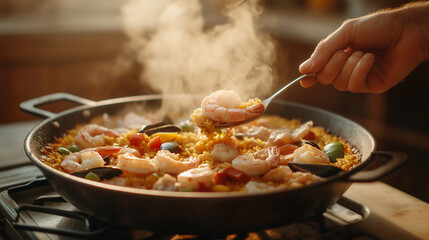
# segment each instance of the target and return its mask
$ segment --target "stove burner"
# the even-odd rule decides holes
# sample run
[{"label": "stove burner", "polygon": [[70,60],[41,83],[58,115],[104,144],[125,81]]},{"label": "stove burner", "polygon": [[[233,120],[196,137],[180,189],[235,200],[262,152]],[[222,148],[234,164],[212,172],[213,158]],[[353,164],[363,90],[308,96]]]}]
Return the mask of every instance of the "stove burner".
[{"label": "stove burner", "polygon": [[17,238],[24,239],[64,239],[60,236],[76,239],[124,239],[155,240],[216,239],[238,240],[243,239],[255,240],[286,239],[351,239],[357,235],[349,228],[355,223],[362,221],[368,214],[367,208],[347,198],[342,198],[324,213],[303,221],[276,228],[243,234],[233,234],[216,236],[196,235],[184,235],[148,232],[149,231],[119,226],[97,219],[80,211],[65,200],[54,191],[46,179],[41,176],[30,182],[9,188],[0,193],[0,209],[2,216],[2,231],[4,236],[13,239]]}]

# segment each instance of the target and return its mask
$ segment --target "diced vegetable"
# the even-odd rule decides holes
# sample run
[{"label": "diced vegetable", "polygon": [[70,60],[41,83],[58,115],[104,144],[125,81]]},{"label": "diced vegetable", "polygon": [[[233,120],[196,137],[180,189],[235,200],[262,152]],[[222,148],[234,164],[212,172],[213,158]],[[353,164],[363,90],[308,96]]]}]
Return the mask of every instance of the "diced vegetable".
[{"label": "diced vegetable", "polygon": [[227,176],[225,172],[226,171],[217,171],[214,177],[214,182],[215,184],[224,185],[227,183]]},{"label": "diced vegetable", "polygon": [[144,138],[144,134],[139,133],[135,133],[137,134],[133,134],[130,138],[129,141],[131,146],[135,146],[136,147],[141,146],[139,145],[143,142]]},{"label": "diced vegetable", "polygon": [[100,181],[100,177],[94,173],[93,172],[89,172],[85,177],[85,179],[96,181]]},{"label": "diced vegetable", "polygon": [[158,132],[160,133],[156,133],[152,135],[151,134],[151,138],[158,137],[160,138],[161,142],[166,142],[174,140],[177,137],[178,133],[176,132]]},{"label": "diced vegetable", "polygon": [[162,143],[161,138],[160,136],[155,136],[157,137],[152,138],[149,144],[150,148],[159,149]]},{"label": "diced vegetable", "polygon": [[340,142],[331,142],[324,147],[324,152],[328,155],[330,162],[335,163],[337,158],[344,158],[344,145]]},{"label": "diced vegetable", "polygon": [[62,147],[58,147],[57,150],[57,152],[63,155],[67,155],[71,154],[71,151],[69,149]]},{"label": "diced vegetable", "polygon": [[303,138],[303,139],[308,140],[314,140],[315,136],[314,132],[312,131],[308,131],[310,132],[306,134]]},{"label": "diced vegetable", "polygon": [[229,167],[224,170],[224,171],[227,177],[228,178],[236,181],[242,183],[247,183],[250,179],[250,178],[246,173],[242,172],[237,169],[233,167]]},{"label": "diced vegetable", "polygon": [[189,188],[179,188],[178,191],[183,192],[192,192],[193,190]]},{"label": "diced vegetable", "polygon": [[101,156],[103,158],[104,158],[115,153],[117,153],[123,148],[121,147],[113,146],[109,146],[111,147],[101,148],[97,151]]},{"label": "diced vegetable", "polygon": [[227,186],[221,184],[217,184],[212,187],[212,191],[217,192],[228,192],[232,190]]},{"label": "diced vegetable", "polygon": [[75,152],[79,152],[81,150],[80,147],[79,147],[76,145],[72,145],[67,149],[73,153]]},{"label": "diced vegetable", "polygon": [[182,131],[185,132],[193,132],[195,128],[193,124],[188,120],[181,122],[179,125]]}]

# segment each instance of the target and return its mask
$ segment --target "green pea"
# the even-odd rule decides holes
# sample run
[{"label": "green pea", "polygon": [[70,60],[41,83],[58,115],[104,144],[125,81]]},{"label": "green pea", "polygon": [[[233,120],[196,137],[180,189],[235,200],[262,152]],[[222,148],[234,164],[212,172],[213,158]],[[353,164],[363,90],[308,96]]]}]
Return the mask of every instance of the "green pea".
[{"label": "green pea", "polygon": [[72,145],[67,149],[70,150],[73,154],[75,152],[79,152],[81,149],[76,145]]},{"label": "green pea", "polygon": [[58,147],[57,150],[57,152],[63,155],[67,155],[71,154],[71,151],[66,148],[62,147]]},{"label": "green pea", "polygon": [[186,132],[193,132],[195,129],[194,125],[188,120],[181,122],[179,125],[181,129],[181,131]]},{"label": "green pea", "polygon": [[324,147],[324,152],[328,155],[330,162],[335,163],[337,158],[344,158],[344,145],[340,142],[331,142]]},{"label": "green pea", "polygon": [[90,173],[86,174],[85,179],[96,181],[100,181],[100,177],[94,173],[92,172],[88,172]]}]

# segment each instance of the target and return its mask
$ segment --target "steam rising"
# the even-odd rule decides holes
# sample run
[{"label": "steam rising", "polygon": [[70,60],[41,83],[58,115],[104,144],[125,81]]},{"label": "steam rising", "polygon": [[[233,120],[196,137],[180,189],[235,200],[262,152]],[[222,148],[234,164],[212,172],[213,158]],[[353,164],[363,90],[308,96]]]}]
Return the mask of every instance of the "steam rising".
[{"label": "steam rising", "polygon": [[183,0],[131,0],[122,9],[124,29],[130,40],[129,46],[136,55],[138,61],[143,67],[141,81],[163,94],[200,94],[207,95],[219,89],[232,89],[242,96],[243,100],[256,97],[262,97],[271,92],[271,88],[275,79],[271,66],[274,61],[274,44],[268,36],[258,31],[255,27],[255,17],[262,12],[257,0],[232,2],[222,8],[222,12],[227,18],[226,22],[208,28],[203,18],[201,2],[206,4],[211,1]]}]

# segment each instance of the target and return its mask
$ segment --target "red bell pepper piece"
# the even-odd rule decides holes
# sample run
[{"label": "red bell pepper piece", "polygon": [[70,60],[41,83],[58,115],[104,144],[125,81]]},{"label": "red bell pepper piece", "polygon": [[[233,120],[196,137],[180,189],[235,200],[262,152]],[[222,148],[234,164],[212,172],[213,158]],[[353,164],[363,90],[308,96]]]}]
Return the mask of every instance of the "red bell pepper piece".
[{"label": "red bell pepper piece", "polygon": [[250,179],[250,177],[245,173],[233,167],[229,167],[224,170],[223,170],[228,178],[235,181],[242,183],[247,183]]},{"label": "red bell pepper piece", "polygon": [[309,131],[303,138],[303,139],[308,140],[314,140],[315,136],[314,132],[313,131]]},{"label": "red bell pepper piece", "polygon": [[144,139],[144,135],[140,133],[135,133],[137,134],[133,134],[130,138],[129,141],[131,146],[135,146],[136,147],[140,146]]},{"label": "red bell pepper piece", "polygon": [[107,146],[105,147],[100,148],[96,151],[102,156],[100,157],[104,158],[115,153],[118,153],[122,148],[123,147],[113,146]]},{"label": "red bell pepper piece", "polygon": [[225,172],[225,171],[221,170],[223,171],[217,171],[214,177],[214,183],[216,184],[220,184],[225,185],[227,182],[227,176]]},{"label": "red bell pepper piece", "polygon": [[162,144],[161,138],[158,136],[154,137],[156,138],[151,139],[150,143],[149,144],[150,148],[152,148],[159,149]]}]

